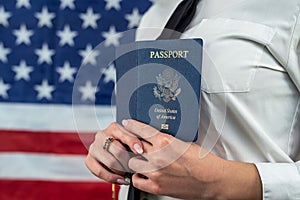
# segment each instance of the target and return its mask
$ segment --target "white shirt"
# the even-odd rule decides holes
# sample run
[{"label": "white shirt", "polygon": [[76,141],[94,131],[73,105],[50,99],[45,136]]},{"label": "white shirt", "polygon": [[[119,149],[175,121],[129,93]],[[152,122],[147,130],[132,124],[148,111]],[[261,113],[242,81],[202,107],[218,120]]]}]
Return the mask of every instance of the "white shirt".
[{"label": "white shirt", "polygon": [[[192,22],[182,36],[182,38],[203,38],[204,44],[201,102],[201,120],[199,128],[199,144],[213,153],[225,159],[255,163],[259,172],[263,186],[263,199],[300,199],[300,61],[300,0],[203,0],[198,5],[197,12]],[[158,0],[148,11],[141,20],[140,29],[137,33],[137,40],[156,39],[169,18],[181,0]]]}]

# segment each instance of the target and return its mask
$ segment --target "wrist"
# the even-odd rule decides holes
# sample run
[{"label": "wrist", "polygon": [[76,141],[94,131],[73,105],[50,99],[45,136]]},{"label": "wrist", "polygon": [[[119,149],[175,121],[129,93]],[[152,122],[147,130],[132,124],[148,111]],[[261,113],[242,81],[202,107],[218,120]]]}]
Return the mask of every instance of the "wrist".
[{"label": "wrist", "polygon": [[217,199],[258,199],[258,200],[262,199],[262,186],[259,174],[255,165],[250,163],[246,163],[233,161],[224,160],[224,173],[219,185],[218,190],[219,191],[217,195],[219,198]]}]

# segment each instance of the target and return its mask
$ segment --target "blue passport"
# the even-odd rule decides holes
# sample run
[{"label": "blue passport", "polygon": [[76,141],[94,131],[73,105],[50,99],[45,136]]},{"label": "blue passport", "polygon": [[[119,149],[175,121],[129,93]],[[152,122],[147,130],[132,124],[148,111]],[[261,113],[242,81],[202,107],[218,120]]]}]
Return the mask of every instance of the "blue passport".
[{"label": "blue passport", "polygon": [[203,43],[201,39],[176,39],[173,40],[139,41],[129,44],[120,46],[116,52],[116,60],[115,60],[117,76],[116,95],[117,117],[117,122],[121,123],[122,119],[134,119],[149,124],[162,132],[170,134],[184,141],[192,142],[197,140],[199,120],[200,120],[200,101],[202,58],[202,51]]}]

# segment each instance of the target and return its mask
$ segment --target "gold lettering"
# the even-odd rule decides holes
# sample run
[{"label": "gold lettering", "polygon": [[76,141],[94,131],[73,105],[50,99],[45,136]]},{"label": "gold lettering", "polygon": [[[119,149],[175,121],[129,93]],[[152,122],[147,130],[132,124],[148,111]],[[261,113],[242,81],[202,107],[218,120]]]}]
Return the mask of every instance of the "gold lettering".
[{"label": "gold lettering", "polygon": [[150,51],[150,58],[154,58],[153,57],[155,53],[154,51]]},{"label": "gold lettering", "polygon": [[189,51],[187,50],[174,50],[164,51],[160,50],[162,51],[150,51],[150,55],[149,55],[151,59],[155,59],[172,58],[187,58]]},{"label": "gold lettering", "polygon": [[177,114],[177,110],[169,109],[167,109],[167,113]]}]

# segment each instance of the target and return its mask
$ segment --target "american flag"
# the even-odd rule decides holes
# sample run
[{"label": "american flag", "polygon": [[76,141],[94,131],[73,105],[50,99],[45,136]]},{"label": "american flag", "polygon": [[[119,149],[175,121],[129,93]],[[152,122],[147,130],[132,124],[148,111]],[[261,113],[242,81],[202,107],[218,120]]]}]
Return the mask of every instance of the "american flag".
[{"label": "american flag", "polygon": [[[97,57],[103,52],[97,51],[92,51],[99,43],[103,43],[108,48],[118,46],[123,36],[122,32],[136,27],[143,13],[150,7],[154,0],[31,0],[0,0],[0,200],[71,199],[111,199],[111,185],[95,178],[87,169],[84,164],[87,147],[82,141],[87,144],[93,140],[94,133],[99,127],[91,126],[89,113],[85,113],[87,107],[78,107],[81,114],[74,121],[72,106],[72,94],[77,73],[83,61],[91,65],[97,65]],[[100,110],[104,125],[111,120],[105,117],[110,115],[108,107],[115,82],[115,69],[112,63],[105,69],[99,83],[87,80],[75,89],[78,94],[78,99],[88,107],[91,102],[96,104],[93,109]],[[77,120],[81,125],[76,124]]]}]

